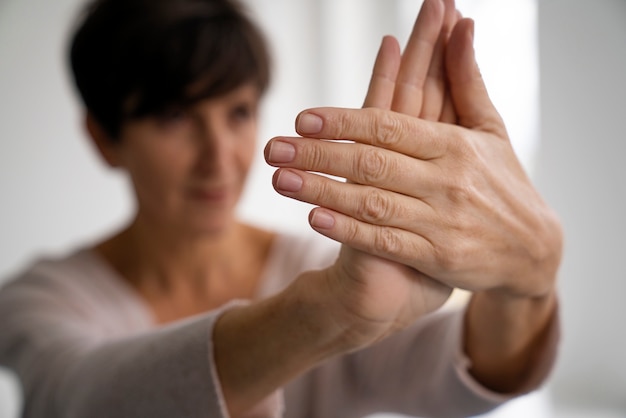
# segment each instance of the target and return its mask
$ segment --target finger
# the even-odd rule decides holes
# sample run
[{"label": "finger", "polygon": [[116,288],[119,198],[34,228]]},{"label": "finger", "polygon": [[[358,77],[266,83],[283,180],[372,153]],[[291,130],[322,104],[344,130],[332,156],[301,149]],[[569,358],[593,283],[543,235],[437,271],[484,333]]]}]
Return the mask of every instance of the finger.
[{"label": "finger", "polygon": [[490,277],[485,277],[485,271],[489,271],[490,267],[485,265],[484,245],[478,245],[470,239],[462,242],[452,236],[448,239],[438,242],[430,239],[428,234],[417,233],[392,226],[380,226],[365,222],[327,208],[314,208],[310,214],[309,222],[313,229],[325,236],[348,246],[393,262],[408,266],[451,287],[456,287],[472,291],[477,291],[495,287],[499,284]]},{"label": "finger", "polygon": [[[457,116],[452,99],[450,92],[449,82],[446,72],[446,90],[444,102],[439,121],[443,123],[453,124],[457,124]],[[455,10],[454,24],[451,26],[451,31],[458,21],[463,18],[462,14],[459,10]],[[445,60],[445,54],[444,56],[444,62]],[[449,36],[448,39],[449,42]]]},{"label": "finger", "polygon": [[444,155],[449,144],[453,143],[452,138],[456,136],[458,130],[455,126],[426,121],[406,115],[390,111],[373,108],[360,109],[328,108],[311,109],[301,112],[296,119],[296,130],[300,135],[314,138],[336,140],[349,140],[395,151],[413,157],[425,160],[435,159]]},{"label": "finger", "polygon": [[391,36],[384,36],[376,58],[367,94],[364,102],[363,107],[375,107],[385,109],[390,109],[393,97],[396,79],[400,65],[401,55],[400,48],[397,40]]},{"label": "finger", "polygon": [[461,19],[454,28],[450,37],[446,57],[446,66],[449,76],[451,94],[460,125],[469,128],[474,128],[494,133],[501,137],[507,138],[502,119],[492,103],[475,59],[475,52],[473,46],[474,22],[470,19]]},{"label": "finger", "polygon": [[320,175],[299,170],[285,169],[278,169],[273,177],[272,182],[276,191],[284,196],[318,206],[324,207],[369,224],[397,228],[421,234],[434,234],[441,226],[432,207],[420,200],[401,194],[374,187],[342,182]]},{"label": "finger", "polygon": [[444,6],[441,0],[425,0],[423,4],[404,52],[399,70],[391,109],[398,112],[414,116],[419,116],[422,110],[424,82],[427,76],[431,60],[444,18]]},{"label": "finger", "polygon": [[446,90],[444,102],[439,120],[440,122],[450,124],[457,124],[457,119],[456,110],[455,110],[451,95],[449,91],[449,87],[447,87],[447,92]]},{"label": "finger", "polygon": [[459,17],[455,8],[455,4],[454,0],[444,0],[445,7],[442,27],[435,47],[425,83],[424,84],[424,94],[422,108],[420,117],[429,120],[440,120],[446,99],[447,82],[445,68],[445,51],[450,34]]},{"label": "finger", "polygon": [[268,163],[272,166],[290,168],[305,171],[322,173],[343,178],[357,184],[373,186],[419,198],[426,198],[438,193],[440,187],[441,169],[430,162],[422,161],[396,152],[358,143],[342,143],[304,138],[279,137],[271,140],[266,147],[265,156]]},{"label": "finger", "polygon": [[378,226],[363,222],[341,213],[325,208],[315,208],[310,212],[309,221],[312,228],[322,235],[361,251],[395,262],[409,266],[431,277],[437,277],[435,274],[440,272],[436,269],[436,259],[434,247],[424,236],[398,228],[387,226]]}]

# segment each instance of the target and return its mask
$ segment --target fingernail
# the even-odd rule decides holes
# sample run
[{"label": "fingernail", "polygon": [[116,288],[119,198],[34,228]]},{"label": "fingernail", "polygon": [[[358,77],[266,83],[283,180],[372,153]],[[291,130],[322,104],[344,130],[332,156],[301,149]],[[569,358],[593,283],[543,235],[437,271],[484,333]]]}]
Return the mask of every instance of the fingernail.
[{"label": "fingernail", "polygon": [[321,229],[330,229],[335,225],[335,220],[333,216],[327,212],[320,210],[315,210],[312,215],[310,223],[313,227]]},{"label": "fingernail", "polygon": [[302,178],[296,174],[290,171],[282,170],[278,174],[276,181],[276,188],[281,191],[286,192],[296,192],[300,191],[302,186],[303,182]]},{"label": "fingernail", "polygon": [[299,116],[297,120],[296,131],[301,134],[314,134],[318,133],[322,130],[323,126],[323,120],[319,116],[309,113],[304,113]]},{"label": "fingernail", "polygon": [[292,144],[276,140],[270,144],[268,155],[268,162],[273,163],[286,163],[291,162],[295,158],[296,150]]}]

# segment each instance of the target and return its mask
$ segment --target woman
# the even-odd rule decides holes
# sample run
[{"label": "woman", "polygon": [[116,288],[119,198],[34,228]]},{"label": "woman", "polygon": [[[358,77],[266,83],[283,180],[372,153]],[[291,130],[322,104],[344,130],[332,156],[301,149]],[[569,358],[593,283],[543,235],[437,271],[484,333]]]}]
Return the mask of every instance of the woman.
[{"label": "woman", "polygon": [[[551,367],[557,333],[554,282],[561,252],[559,223],[533,190],[514,157],[501,122],[488,99],[475,65],[471,44],[472,22],[457,15],[451,1],[426,0],[404,55],[391,37],[383,41],[363,110],[317,108],[300,114],[296,130],[306,138],[275,138],[266,147],[266,160],[279,168],[273,185],[283,195],[317,204],[309,219],[315,230],[344,244],[339,253],[311,242],[238,223],[233,214],[254,151],[257,106],[269,80],[267,52],[258,31],[234,2],[223,0],[100,0],[92,4],[73,38],[71,58],[76,84],[85,104],[87,130],[106,162],[129,173],[137,201],[137,214],[127,228],[63,259],[39,261],[0,292],[0,362],[19,374],[25,393],[24,417],[72,417],[273,416],[354,417],[384,410],[427,416],[468,416],[488,410],[511,397],[538,387]],[[431,313],[443,304],[454,286],[476,291],[466,311]],[[310,170],[339,175],[351,180],[344,184],[310,174]],[[317,139],[352,139],[352,144]]]}]

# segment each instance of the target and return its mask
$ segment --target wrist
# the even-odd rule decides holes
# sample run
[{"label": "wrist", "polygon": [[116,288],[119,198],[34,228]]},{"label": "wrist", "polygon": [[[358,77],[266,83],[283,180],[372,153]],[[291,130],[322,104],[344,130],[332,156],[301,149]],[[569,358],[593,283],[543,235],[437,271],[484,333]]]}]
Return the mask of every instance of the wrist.
[{"label": "wrist", "polygon": [[319,283],[324,283],[324,271],[304,273],[288,287],[277,295],[248,305],[235,307],[224,312],[216,322],[213,333],[215,363],[224,398],[230,414],[234,416],[246,411],[297,376],[329,357],[345,351],[340,328],[333,324],[325,306],[327,295],[317,289]]},{"label": "wrist", "polygon": [[563,254],[563,231],[560,221],[554,212],[546,206],[541,213],[540,219],[533,231],[532,239],[526,248],[526,262],[509,273],[509,280],[505,290],[513,300],[531,298],[540,302],[554,296],[557,277]]},{"label": "wrist", "polygon": [[465,351],[471,360],[470,373],[481,383],[492,390],[503,393],[520,393],[529,390],[535,383],[532,376],[537,374],[536,370],[541,359],[551,346],[551,324],[556,316],[557,304],[556,290],[552,290],[545,295],[533,297],[512,296],[508,293],[489,291],[475,293],[469,305],[465,319],[465,337],[464,341]]},{"label": "wrist", "polygon": [[303,274],[287,289],[285,297],[301,319],[303,326],[314,340],[313,344],[320,355],[325,358],[335,355],[353,351],[372,342],[368,333],[363,331],[364,326],[359,326],[361,321],[355,319],[356,315],[347,307],[345,285],[335,270],[336,265],[326,269]]},{"label": "wrist", "polygon": [[285,308],[299,324],[298,331],[301,337],[309,341],[307,345],[315,352],[314,356],[318,359],[322,360],[338,354],[342,354],[355,348],[346,337],[350,332],[349,321],[343,320],[345,316],[340,313],[338,298],[339,291],[333,278],[331,269],[327,268],[323,270],[305,272],[283,292],[282,302]]}]

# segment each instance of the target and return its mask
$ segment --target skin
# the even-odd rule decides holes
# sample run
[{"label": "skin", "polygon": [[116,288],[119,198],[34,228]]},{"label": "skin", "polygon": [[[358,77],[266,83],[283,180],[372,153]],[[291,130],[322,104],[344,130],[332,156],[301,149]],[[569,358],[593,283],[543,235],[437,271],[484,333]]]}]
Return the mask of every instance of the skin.
[{"label": "skin", "polygon": [[[391,37],[383,41],[363,110],[323,108],[304,111],[295,125],[302,138],[276,137],[265,148],[266,161],[279,168],[274,177],[274,187],[282,195],[321,206],[311,212],[310,223],[318,232],[345,244],[336,263],[328,269],[303,275],[279,295],[256,304],[226,312],[217,323],[214,333],[217,367],[229,410],[235,417],[296,376],[331,356],[362,348],[389,335],[443,305],[454,286],[475,291],[465,315],[465,350],[472,363],[471,372],[479,382],[496,391],[510,394],[525,389],[527,371],[535,366],[535,354],[545,348],[545,334],[556,313],[555,281],[563,244],[560,223],[534,190],[510,146],[503,123],[490,102],[473,56],[473,21],[460,18],[451,1],[426,0],[404,55]],[[349,180],[345,184],[312,173],[336,174]],[[353,143],[332,142],[349,138]]]},{"label": "skin", "polygon": [[[512,150],[503,122],[488,97],[473,53],[473,22],[456,15],[453,2],[430,1],[425,3],[406,51],[402,57],[393,38],[383,41],[364,110],[322,108],[307,110],[298,116],[296,131],[307,138],[275,138],[266,149],[267,161],[281,168],[274,177],[274,186],[280,194],[320,206],[310,214],[311,226],[319,232],[345,244],[331,276],[337,290],[345,292],[344,311],[367,323],[359,334],[366,341],[379,339],[442,305],[451,287],[474,291],[466,316],[465,349],[472,362],[472,372],[479,381],[496,391],[510,392],[518,390],[556,310],[555,282],[562,251],[562,233],[558,219],[534,189]],[[320,172],[349,179],[344,184],[310,172]],[[295,149],[289,162],[284,156],[287,143]],[[275,142],[280,142],[283,153],[274,154]],[[350,145],[327,140],[354,140]],[[443,54],[441,41],[450,35]],[[431,55],[431,62],[416,58]],[[454,119],[458,125],[440,123]]]},{"label": "skin", "polygon": [[246,84],[223,96],[202,101],[186,109],[178,109],[159,117],[147,117],[125,123],[118,141],[112,142],[89,115],[87,122],[88,130],[108,164],[126,172],[131,180],[137,201],[137,213],[132,223],[121,232],[96,246],[96,250],[132,285],[149,305],[157,322],[168,322],[215,308],[234,298],[251,298],[271,244],[272,234],[238,223],[234,217],[234,209],[239,199],[256,149],[258,92],[252,84]]},{"label": "skin", "polygon": [[[275,189],[285,196],[315,204],[309,223],[319,232],[344,244],[335,265],[300,275],[284,291],[272,297],[226,311],[216,322],[213,337],[216,367],[230,416],[238,417],[298,375],[333,356],[363,348],[395,332],[444,304],[454,286],[474,291],[465,319],[465,351],[472,361],[472,373],[483,384],[499,392],[514,392],[525,387],[525,371],[533,367],[534,353],[542,350],[546,329],[555,314],[555,278],[562,248],[560,224],[532,187],[511,149],[501,120],[490,102],[475,63],[472,45],[472,22],[459,17],[451,1],[426,0],[404,54],[393,37],[383,39],[364,109],[319,108],[302,112],[296,123],[301,138],[275,137],[265,149],[267,161],[279,169],[274,178]],[[153,118],[128,123],[120,143],[113,146],[90,117],[87,126],[107,163],[129,172],[138,198],[138,215],[128,228],[96,248],[142,295],[162,323],[218,307],[230,299],[251,297],[273,236],[238,223],[232,214],[249,166],[257,126],[230,124],[233,105],[229,95],[196,105],[172,125]],[[311,173],[333,173],[349,180],[343,184]],[[207,193],[201,204],[189,194],[196,186]],[[223,198],[211,199],[213,187],[226,191]],[[241,263],[241,254],[248,254],[250,263]],[[351,139],[354,143],[333,142],[337,139]]]}]

